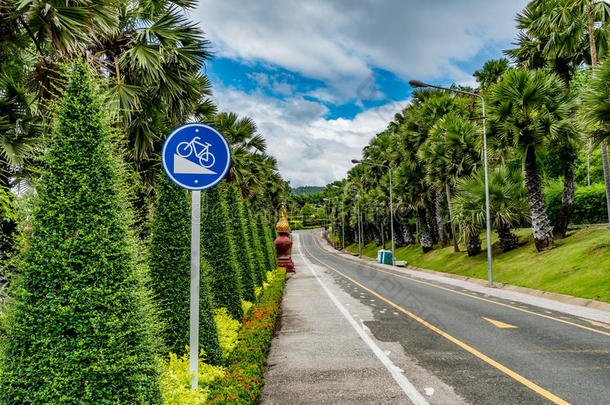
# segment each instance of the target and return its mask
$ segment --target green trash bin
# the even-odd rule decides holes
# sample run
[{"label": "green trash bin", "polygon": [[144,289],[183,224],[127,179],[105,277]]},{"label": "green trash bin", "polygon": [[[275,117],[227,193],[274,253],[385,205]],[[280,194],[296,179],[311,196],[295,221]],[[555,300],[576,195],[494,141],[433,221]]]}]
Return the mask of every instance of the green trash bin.
[{"label": "green trash bin", "polygon": [[384,264],[392,265],[392,253],[391,251],[382,249],[383,250],[378,250],[377,255],[377,263]]}]

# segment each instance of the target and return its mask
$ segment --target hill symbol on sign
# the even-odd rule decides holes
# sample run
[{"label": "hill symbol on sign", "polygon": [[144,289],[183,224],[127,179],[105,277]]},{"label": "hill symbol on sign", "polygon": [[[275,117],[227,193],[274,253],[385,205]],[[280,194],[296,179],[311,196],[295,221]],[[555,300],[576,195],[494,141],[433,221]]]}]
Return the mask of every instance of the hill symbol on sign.
[{"label": "hill symbol on sign", "polygon": [[216,174],[215,172],[204,167],[196,163],[186,159],[174,153],[174,168],[173,172],[176,174]]}]

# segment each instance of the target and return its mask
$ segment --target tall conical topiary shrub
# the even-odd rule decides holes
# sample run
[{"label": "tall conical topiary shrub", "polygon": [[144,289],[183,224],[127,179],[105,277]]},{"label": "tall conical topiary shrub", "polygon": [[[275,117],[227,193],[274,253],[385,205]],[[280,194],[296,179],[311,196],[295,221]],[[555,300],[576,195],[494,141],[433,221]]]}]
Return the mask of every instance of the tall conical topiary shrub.
[{"label": "tall conical topiary shrub", "polygon": [[[157,191],[157,202],[151,228],[151,240],[149,248],[149,262],[151,286],[157,303],[165,321],[165,328],[161,336],[168,350],[175,353],[182,354],[189,343],[190,295],[190,255],[191,209],[187,192],[173,183],[168,177],[162,174]],[[206,352],[206,361],[213,364],[219,364],[222,359],[207,280],[203,276],[200,280],[200,347]],[[204,261],[201,266],[203,275],[209,266]]]},{"label": "tall conical topiary shrub", "polygon": [[248,225],[249,234],[248,238],[249,242],[249,248],[251,256],[251,260],[255,267],[255,281],[258,287],[263,285],[262,284],[266,279],[266,268],[263,249],[261,245],[258,233],[257,219],[253,215],[251,209],[246,202],[245,207],[246,221]]},{"label": "tall conical topiary shrub", "polygon": [[253,302],[255,298],[254,264],[251,260],[246,232],[246,225],[244,215],[244,204],[238,188],[233,185],[228,187],[226,192],[228,209],[230,227],[234,247],[235,257],[239,270],[241,282],[241,286],[242,298],[248,301]]},{"label": "tall conical topiary shrub", "polygon": [[276,235],[277,232],[274,221],[270,221],[268,228],[268,236],[269,240],[268,242],[270,249],[270,259],[273,269],[277,268],[277,260],[274,242]]},{"label": "tall conical topiary shrub", "polygon": [[6,336],[2,339],[0,353],[0,404],[49,404],[70,403],[109,404],[113,403],[150,404],[161,403],[158,375],[158,350],[155,346],[156,329],[149,295],[144,288],[143,273],[137,266],[129,212],[117,150],[111,139],[110,126],[104,114],[87,69],[83,62],[76,62],[70,76],[69,83],[62,100],[58,119],[44,157],[44,165],[31,219],[33,231],[16,279],[11,288],[11,301],[6,320]]},{"label": "tall conical topiary shrub", "polygon": [[257,217],[257,232],[261,247],[261,251],[263,255],[265,270],[265,272],[273,270],[273,265],[270,259],[270,249],[268,236],[267,221],[262,213],[258,213],[256,217]]},{"label": "tall conical topiary shrub", "polygon": [[241,302],[241,283],[234,253],[233,243],[229,226],[233,226],[229,221],[224,193],[222,186],[217,186],[202,192],[201,233],[201,256],[211,266],[207,277],[216,308],[225,307],[231,316],[238,320],[242,319],[243,313]]}]

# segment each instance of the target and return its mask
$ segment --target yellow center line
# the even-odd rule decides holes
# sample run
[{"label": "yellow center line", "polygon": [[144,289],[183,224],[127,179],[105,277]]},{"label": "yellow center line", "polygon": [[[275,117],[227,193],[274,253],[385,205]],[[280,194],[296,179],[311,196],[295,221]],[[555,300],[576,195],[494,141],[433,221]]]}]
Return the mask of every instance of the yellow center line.
[{"label": "yellow center line", "polygon": [[[328,253],[339,259],[354,264],[358,264],[366,267],[372,270],[392,275],[396,277],[403,278],[411,281],[452,292],[453,293],[469,297],[498,305],[541,317],[559,322],[597,333],[608,336],[610,336],[610,333],[565,320],[531,311],[526,309],[485,298],[462,292],[428,282],[409,276],[398,274],[371,266],[365,263],[357,263],[334,254]],[[320,249],[324,250],[316,239],[312,237],[315,243]]]},{"label": "yellow center line", "polygon": [[517,328],[519,327],[509,324],[505,323],[500,321],[485,317],[481,317],[485,320],[491,323],[497,327],[500,328]]},{"label": "yellow center line", "polygon": [[421,318],[377,293],[351,278],[335,268],[314,257],[303,242],[303,246],[308,255],[322,265],[332,270],[343,277],[362,288],[393,307],[407,315],[428,328],[489,364],[532,390],[556,404],[569,405],[569,403],[531,381],[494,360],[465,343],[445,332]]}]

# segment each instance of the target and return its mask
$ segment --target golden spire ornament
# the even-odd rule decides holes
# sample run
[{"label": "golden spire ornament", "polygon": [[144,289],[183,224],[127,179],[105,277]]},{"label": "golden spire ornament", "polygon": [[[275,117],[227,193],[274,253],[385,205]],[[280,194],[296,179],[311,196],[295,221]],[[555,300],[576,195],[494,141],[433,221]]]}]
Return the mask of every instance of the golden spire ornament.
[{"label": "golden spire ornament", "polygon": [[287,219],[286,215],[286,211],[285,204],[282,204],[281,214],[281,218],[280,219],[276,225],[276,229],[278,233],[281,232],[290,232],[290,225]]}]

